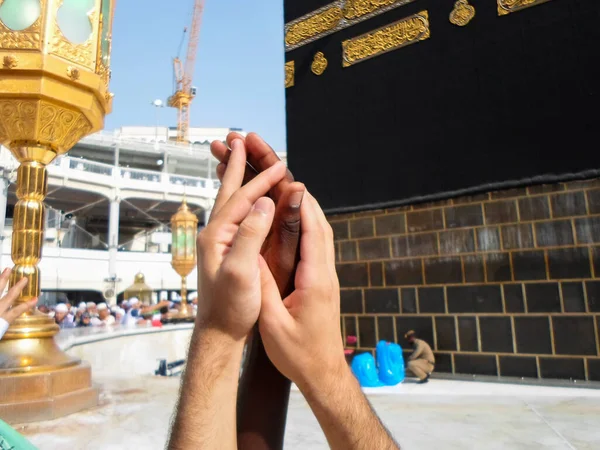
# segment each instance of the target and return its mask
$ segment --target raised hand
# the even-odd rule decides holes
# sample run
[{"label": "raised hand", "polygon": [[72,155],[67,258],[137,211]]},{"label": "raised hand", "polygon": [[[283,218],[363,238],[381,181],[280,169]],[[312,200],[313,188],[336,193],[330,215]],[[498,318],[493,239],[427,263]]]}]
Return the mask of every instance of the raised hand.
[{"label": "raised hand", "polygon": [[[13,306],[14,301],[16,300],[28,282],[28,278],[23,278],[4,295],[0,300],[0,339],[2,338],[11,323],[22,314],[35,306],[37,302],[37,298],[24,303]],[[9,280],[11,269],[6,268],[0,276],[0,293],[4,292]]]},{"label": "raised hand", "polygon": [[275,281],[266,264],[261,265],[262,295],[262,305],[259,321],[259,328],[268,357],[281,372],[297,384],[310,406],[324,431],[331,448],[335,450],[366,450],[373,449],[390,450],[399,448],[372,409],[345,361],[340,326],[340,301],[339,284],[335,268],[333,232],[316,200],[308,192],[301,208],[301,233],[300,258],[295,277],[295,290],[282,301]]},{"label": "raised hand", "polygon": [[273,165],[242,187],[246,162],[246,155],[243,140],[233,140],[232,153],[215,203],[211,220],[198,236],[198,279],[199,295],[198,314],[190,345],[180,398],[168,446],[169,449],[217,448],[229,450],[238,449],[236,431],[236,399],[240,368],[245,340],[257,321],[261,305],[260,264],[267,266],[259,252],[271,228],[275,207],[272,200],[265,196],[285,175],[285,165],[280,162]]},{"label": "raised hand", "polygon": [[[278,450],[283,448],[284,435],[290,387],[290,381],[278,372],[267,356],[257,331],[249,342],[245,365],[240,383],[238,402],[238,450]],[[294,178],[288,169],[285,177],[271,190],[270,195],[277,204],[272,229],[263,246],[262,254],[282,295],[288,295],[293,289],[293,282],[295,270],[299,255],[300,223],[300,207],[305,190],[303,184],[294,182]],[[247,165],[244,176],[244,183],[253,180],[257,175],[280,161],[273,149],[255,133],[251,133],[245,138],[236,133],[230,133],[227,137],[226,143],[216,141],[211,144],[211,151],[220,162],[216,169],[219,179],[223,180],[223,176],[231,160],[231,153],[229,149],[235,139],[244,139],[247,147],[247,159],[251,167]]]},{"label": "raised hand", "polygon": [[246,155],[243,140],[236,139],[232,143],[232,153],[208,226],[198,235],[199,286],[203,301],[199,303],[198,318],[203,326],[217,329],[237,340],[244,339],[256,322],[260,308],[259,262],[261,248],[271,228],[275,208],[272,199],[263,196],[285,176],[285,165],[280,162],[273,165],[242,187],[246,163]]},{"label": "raised hand", "polygon": [[[300,207],[305,190],[304,185],[295,181],[293,176],[288,169],[284,178],[271,190],[270,195],[277,205],[272,229],[263,248],[263,255],[283,295],[289,293],[293,287],[293,276],[298,255],[298,247],[300,232]],[[211,152],[220,162],[216,170],[221,182],[232,155],[228,148],[235,139],[245,139],[248,163],[253,167],[246,166],[244,176],[244,182],[250,181],[259,173],[267,169],[280,161],[273,149],[261,138],[256,133],[251,133],[245,138],[233,131],[227,137],[226,144],[220,141],[214,141],[211,145]]]}]

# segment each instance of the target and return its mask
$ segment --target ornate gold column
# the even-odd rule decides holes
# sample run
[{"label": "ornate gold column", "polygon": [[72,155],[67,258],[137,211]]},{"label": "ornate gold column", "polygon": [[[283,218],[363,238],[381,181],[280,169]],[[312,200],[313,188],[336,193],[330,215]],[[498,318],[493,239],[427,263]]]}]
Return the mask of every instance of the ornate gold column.
[{"label": "ornate gold column", "polygon": [[[17,176],[17,203],[14,211],[12,245],[12,258],[15,265],[10,280],[11,287],[25,276],[30,281],[16,303],[38,297],[40,293],[40,273],[37,266],[42,256],[45,210],[43,202],[47,191],[47,166],[59,155],[65,153],[83,137],[103,128],[105,114],[110,113],[113,95],[108,92],[113,0],[0,0],[0,143],[9,148],[20,164]],[[0,342],[0,416],[10,422],[25,422],[48,419],[97,404],[97,391],[91,387],[91,373],[88,366],[62,352],[53,339],[59,328],[51,318],[35,310],[25,313],[14,322]]]},{"label": "ornate gold column", "polygon": [[180,317],[187,317],[193,314],[187,303],[187,290],[186,279],[196,266],[196,238],[198,226],[198,217],[189,209],[185,197],[177,212],[172,216],[171,221],[172,245],[171,249],[172,255],[172,265],[175,270],[182,278]]}]

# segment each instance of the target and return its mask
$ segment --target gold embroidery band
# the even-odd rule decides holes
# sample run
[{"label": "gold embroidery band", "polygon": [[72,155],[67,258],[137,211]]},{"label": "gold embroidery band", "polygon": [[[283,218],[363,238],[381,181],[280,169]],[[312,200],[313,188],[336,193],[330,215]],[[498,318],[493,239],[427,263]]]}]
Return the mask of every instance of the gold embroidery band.
[{"label": "gold embroidery band", "polygon": [[290,62],[285,63],[285,88],[293,87],[294,86],[295,78],[295,62],[293,61],[288,61]]},{"label": "gold embroidery band", "polygon": [[301,46],[385,12],[416,0],[337,0],[331,3],[307,14],[286,24],[285,29],[285,46],[287,51],[293,50]]},{"label": "gold embroidery band", "polygon": [[550,0],[497,0],[498,12],[498,16],[506,15],[510,13],[518,11],[526,8],[544,3]]},{"label": "gold embroidery band", "polygon": [[428,17],[428,11],[422,11],[418,13],[386,26],[351,39],[342,42],[343,54],[343,67],[347,67],[366,60],[403,47],[430,38],[430,31]]}]

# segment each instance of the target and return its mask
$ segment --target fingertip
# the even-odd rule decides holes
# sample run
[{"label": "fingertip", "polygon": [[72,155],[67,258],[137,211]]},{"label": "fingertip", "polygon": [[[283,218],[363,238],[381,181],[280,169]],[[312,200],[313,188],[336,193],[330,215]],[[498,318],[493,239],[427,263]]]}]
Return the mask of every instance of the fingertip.
[{"label": "fingertip", "polygon": [[231,146],[232,151],[236,151],[243,150],[245,149],[245,145],[243,140],[239,138],[237,138],[233,140],[230,146]]},{"label": "fingertip", "polygon": [[290,194],[288,198],[288,203],[291,208],[296,209],[300,209],[306,190],[304,184],[298,182],[294,182],[289,186]]},{"label": "fingertip", "polygon": [[268,216],[273,214],[275,207],[273,200],[268,197],[261,197],[253,204],[253,211],[259,212],[265,216]]},{"label": "fingertip", "polygon": [[232,146],[232,142],[236,139],[241,139],[239,140],[245,141],[244,137],[240,134],[236,132],[230,132],[226,137],[226,144],[230,146],[231,147]]}]

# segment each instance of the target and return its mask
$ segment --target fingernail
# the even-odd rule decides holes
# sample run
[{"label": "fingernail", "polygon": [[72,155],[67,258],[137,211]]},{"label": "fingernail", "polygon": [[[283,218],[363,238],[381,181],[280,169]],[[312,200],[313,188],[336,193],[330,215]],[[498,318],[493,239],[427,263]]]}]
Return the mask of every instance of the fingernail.
[{"label": "fingernail", "polygon": [[257,211],[266,216],[270,213],[273,208],[273,203],[268,198],[262,197],[256,201],[254,205],[253,210]]},{"label": "fingernail", "polygon": [[235,150],[237,148],[241,148],[243,147],[243,143],[241,139],[234,139],[231,144],[231,145],[232,150]]},{"label": "fingernail", "polygon": [[296,191],[290,195],[290,201],[289,199],[290,207],[295,208],[299,208],[301,205],[303,199],[304,193],[304,191]]}]

